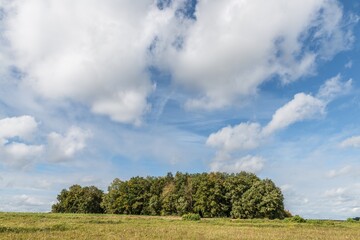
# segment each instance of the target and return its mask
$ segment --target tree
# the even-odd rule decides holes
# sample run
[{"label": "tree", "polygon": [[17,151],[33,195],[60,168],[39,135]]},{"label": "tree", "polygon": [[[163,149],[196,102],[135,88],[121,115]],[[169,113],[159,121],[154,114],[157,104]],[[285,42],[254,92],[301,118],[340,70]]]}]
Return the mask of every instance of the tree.
[{"label": "tree", "polygon": [[123,202],[119,199],[125,192],[124,187],[125,189],[125,183],[120,180],[121,179],[115,178],[108,188],[108,193],[104,195],[101,205],[106,213],[113,214],[119,214],[123,212],[122,206],[121,202]]},{"label": "tree", "polygon": [[283,197],[280,189],[269,179],[262,180],[252,173],[241,172],[236,174],[219,173],[219,172],[212,173],[190,174],[177,172],[175,176],[170,173],[163,177],[134,177],[126,181],[123,181],[117,178],[109,185],[107,194],[103,194],[102,191],[93,186],[84,188],[79,185],[72,185],[69,190],[63,189],[58,196],[58,203],[53,205],[53,212],[92,213],[98,213],[103,212],[115,214],[160,215],[171,215],[198,214],[202,217],[223,217],[244,218],[267,218],[271,219],[289,216],[288,212],[284,210]]},{"label": "tree", "polygon": [[103,192],[94,186],[86,187],[82,187],[79,185],[72,185],[69,190],[63,189],[57,197],[58,202],[52,206],[52,212],[59,213],[103,213],[104,211],[101,205],[102,200],[103,196]]},{"label": "tree", "polygon": [[128,203],[130,207],[130,214],[143,215],[147,215],[149,214],[148,209],[149,201],[151,197],[150,192],[150,187],[151,187],[149,179],[146,179],[142,177],[132,177],[128,182],[127,195],[128,199]]},{"label": "tree", "polygon": [[171,181],[172,182],[168,182],[164,187],[161,196],[161,215],[174,215],[176,212],[175,201],[176,203],[176,197],[175,184]]},{"label": "tree", "polygon": [[241,199],[239,205],[238,203],[233,206],[233,212],[235,217],[242,218],[267,218],[271,219],[280,218],[284,218],[285,212],[283,202],[283,196],[280,189],[269,179],[264,179],[266,180],[257,181],[244,193]]},{"label": "tree", "polygon": [[199,214],[203,217],[223,217],[228,216],[230,207],[229,202],[226,198],[226,191],[224,183],[227,175],[222,173],[211,173],[209,174],[205,173],[198,176],[196,182],[196,190],[194,198],[195,203],[194,206],[194,211]]}]

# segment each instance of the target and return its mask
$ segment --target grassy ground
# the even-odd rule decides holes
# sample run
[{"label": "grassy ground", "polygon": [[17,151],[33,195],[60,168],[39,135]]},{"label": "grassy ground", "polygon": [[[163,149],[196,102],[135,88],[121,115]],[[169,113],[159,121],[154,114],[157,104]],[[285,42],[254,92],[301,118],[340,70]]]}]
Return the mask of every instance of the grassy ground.
[{"label": "grassy ground", "polygon": [[204,219],[196,222],[188,221],[184,221],[176,217],[147,217],[135,216],[101,215],[63,214],[0,213],[0,239],[70,239],[74,240],[81,239],[262,239],[266,240],[273,239],[279,240],[284,239],[325,239],[329,240],[334,239],[360,239],[360,223],[354,223],[335,221],[309,221],[306,223],[290,223],[278,220],[243,220],[221,219]]}]

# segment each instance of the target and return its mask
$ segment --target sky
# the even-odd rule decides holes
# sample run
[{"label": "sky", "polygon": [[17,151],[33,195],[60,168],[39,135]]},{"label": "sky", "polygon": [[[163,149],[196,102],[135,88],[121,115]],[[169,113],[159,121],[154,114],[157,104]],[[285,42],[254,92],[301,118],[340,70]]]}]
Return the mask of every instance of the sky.
[{"label": "sky", "polygon": [[105,191],[114,178],[126,180],[134,176],[164,176],[168,172],[178,171],[192,173],[217,171],[235,173],[242,171],[252,172],[261,178],[270,178],[281,188],[285,198],[285,208],[306,218],[327,219],[344,219],[360,215],[360,23],[360,3],[356,0],[271,0],[142,0],[138,1],[126,0],[0,0],[0,211],[35,212],[49,212],[60,190],[75,184],[97,186]]}]

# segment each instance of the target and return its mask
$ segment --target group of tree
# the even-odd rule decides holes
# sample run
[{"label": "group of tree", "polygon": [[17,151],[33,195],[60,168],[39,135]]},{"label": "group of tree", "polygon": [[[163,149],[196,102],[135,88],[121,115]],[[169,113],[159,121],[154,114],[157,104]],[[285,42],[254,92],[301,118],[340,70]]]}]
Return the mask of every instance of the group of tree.
[{"label": "group of tree", "polygon": [[267,179],[262,180],[252,173],[241,172],[236,174],[218,173],[212,173],[190,174],[177,172],[174,176],[170,173],[163,177],[134,177],[126,181],[123,181],[117,178],[112,182],[108,188],[108,192],[104,194],[101,190],[93,186],[89,187],[82,187],[76,184],[68,189],[70,190],[63,189],[57,198],[59,203],[54,204],[52,208],[52,212],[71,213],[101,213],[147,215],[177,215],[181,216],[187,213],[196,213],[203,217],[261,218],[283,218],[287,216],[288,212],[284,210],[283,197],[281,191],[271,180]]},{"label": "group of tree", "polygon": [[82,187],[79,185],[72,185],[69,190],[63,189],[57,197],[58,202],[52,206],[52,212],[65,213],[104,213],[104,210],[101,204],[104,194],[101,190],[94,186],[86,187]]}]

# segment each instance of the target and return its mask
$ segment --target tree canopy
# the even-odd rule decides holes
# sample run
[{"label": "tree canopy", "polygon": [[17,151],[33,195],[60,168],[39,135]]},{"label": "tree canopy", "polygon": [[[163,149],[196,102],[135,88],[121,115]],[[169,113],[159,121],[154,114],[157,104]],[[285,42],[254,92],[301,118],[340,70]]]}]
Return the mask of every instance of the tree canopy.
[{"label": "tree canopy", "polygon": [[69,190],[63,189],[57,197],[58,202],[52,206],[52,212],[63,213],[103,213],[104,211],[102,207],[101,208],[101,204],[103,197],[103,191],[99,190],[96,186],[84,187],[79,186],[81,185],[72,185]]},{"label": "tree canopy", "polygon": [[106,194],[100,190],[93,186],[89,187],[82,187],[78,185],[71,186],[68,190],[64,189],[58,196],[58,203],[54,204],[52,208],[53,212],[92,213],[133,214],[140,215],[177,215],[181,216],[188,213],[196,213],[203,217],[261,218],[268,218],[270,219],[287,217],[288,213],[284,210],[283,197],[280,189],[269,179],[262,180],[252,173],[241,172],[236,174],[218,173],[211,173],[191,174],[178,172],[174,175],[170,173],[163,177],[134,177],[126,181],[123,181],[117,178],[111,183]]}]

